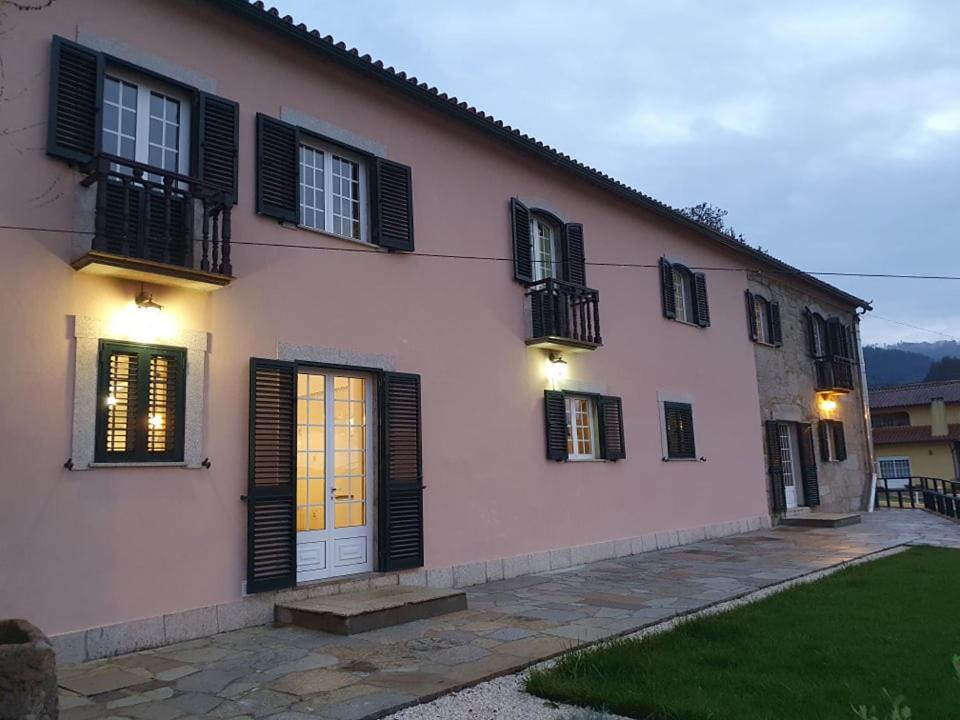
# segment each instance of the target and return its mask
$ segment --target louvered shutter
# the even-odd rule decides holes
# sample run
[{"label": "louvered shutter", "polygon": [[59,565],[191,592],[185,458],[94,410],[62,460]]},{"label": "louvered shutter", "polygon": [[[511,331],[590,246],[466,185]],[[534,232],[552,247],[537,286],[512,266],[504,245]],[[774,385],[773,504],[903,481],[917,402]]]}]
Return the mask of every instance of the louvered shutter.
[{"label": "louvered shutter", "polygon": [[545,390],[544,398],[546,448],[546,459],[557,461],[564,461],[568,459],[567,438],[566,411],[564,395],[559,391]]},{"label": "louvered shutter", "polygon": [[662,309],[664,317],[671,319],[676,319],[676,301],[674,292],[673,269],[671,263],[662,257],[659,261],[661,280]]},{"label": "louvered shutter", "polygon": [[845,439],[844,427],[842,421],[832,421],[831,426],[833,434],[835,453],[835,459],[841,462],[847,459],[847,453]]},{"label": "louvered shutter", "polygon": [[805,308],[803,312],[805,324],[807,329],[808,351],[811,357],[818,358],[816,343],[816,332],[814,316],[812,312],[809,308]]},{"label": "louvered shutter", "polygon": [[239,137],[238,106],[236,102],[200,91],[197,101],[196,146],[196,175],[208,186],[224,192],[226,200],[229,204],[237,204],[237,162]]},{"label": "louvered shutter", "polygon": [[667,441],[667,453],[668,459],[696,459],[695,437],[694,433],[692,407],[689,403],[664,402],[664,416]]},{"label": "louvered shutter", "polygon": [[299,219],[299,150],[298,131],[294,126],[258,113],[256,139],[257,150],[256,213],[275,218],[282,222],[297,223]]},{"label": "louvered shutter", "polygon": [[140,378],[140,353],[137,348],[105,343],[101,345],[99,359],[97,410],[97,439],[95,456],[97,462],[135,462],[140,437],[138,417],[142,415],[142,398]]},{"label": "louvered shutter", "polygon": [[153,349],[145,353],[146,395],[146,425],[143,450],[150,461],[161,462],[181,462],[184,456],[183,444],[185,408],[185,352],[177,349]]},{"label": "louvered shutter", "polygon": [[768,306],[769,314],[771,343],[777,346],[782,346],[783,342],[782,333],[782,328],[779,304],[778,302],[770,302]]},{"label": "louvered shutter", "polygon": [[601,456],[605,459],[614,461],[625,458],[624,435],[621,398],[610,396],[601,396],[598,400],[599,431]]},{"label": "louvered shutter", "polygon": [[758,341],[757,331],[756,333],[757,321],[756,310],[754,298],[754,294],[750,290],[746,290],[745,293],[747,313],[749,338],[753,341]]},{"label": "louvered shutter", "polygon": [[381,436],[381,454],[379,512],[379,546],[380,570],[386,571],[420,567],[424,564],[422,443],[421,436],[421,384],[419,375],[387,372],[383,375],[380,388]]},{"label": "louvered shutter", "polygon": [[816,506],[820,504],[817,467],[813,439],[813,432],[811,424],[799,424],[798,429],[799,453],[801,465],[801,476],[804,494],[804,498],[806,506]]},{"label": "louvered shutter", "polygon": [[104,58],[101,53],[94,52],[56,35],[52,42],[47,151],[49,155],[80,163],[87,163],[100,151],[100,141],[101,117]]},{"label": "louvered shutter", "polygon": [[779,431],[779,423],[775,421],[765,421],[767,448],[768,472],[770,474],[772,502],[774,512],[786,512],[786,502],[782,458]]},{"label": "louvered shutter", "polygon": [[373,231],[372,240],[376,244],[389,249],[414,252],[413,200],[412,195],[412,174],[409,166],[381,158],[376,158],[372,164],[373,174],[371,198]]},{"label": "louvered shutter", "polygon": [[253,358],[250,367],[249,444],[248,493],[248,522],[247,591],[251,593],[292,586],[296,579],[296,455],[296,422],[295,413],[296,371],[293,363]]},{"label": "louvered shutter", "polygon": [[695,298],[696,323],[701,327],[706,327],[710,326],[710,316],[705,273],[692,273],[692,282]]},{"label": "louvered shutter", "polygon": [[566,223],[562,229],[562,267],[564,280],[572,284],[582,287],[586,287],[585,269],[584,233],[582,224],[576,223]]},{"label": "louvered shutter", "polygon": [[515,279],[521,282],[533,282],[533,264],[530,228],[530,214],[528,208],[516,198],[511,198],[511,207],[512,236],[514,251],[514,271]]}]

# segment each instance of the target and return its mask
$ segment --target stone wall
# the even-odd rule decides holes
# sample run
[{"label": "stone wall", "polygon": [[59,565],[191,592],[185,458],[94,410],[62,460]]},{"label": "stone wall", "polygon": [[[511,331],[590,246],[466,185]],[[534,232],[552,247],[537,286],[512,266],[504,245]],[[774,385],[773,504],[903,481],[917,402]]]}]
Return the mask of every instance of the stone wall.
[{"label": "stone wall", "polygon": [[[841,462],[826,462],[821,456],[818,436],[814,427],[821,505],[820,510],[835,512],[862,510],[866,508],[872,465],[864,407],[864,398],[859,366],[855,367],[855,390],[837,398],[837,409],[827,414],[818,408],[815,365],[810,353],[805,308],[820,312],[824,317],[838,316],[844,323],[855,327],[858,322],[855,309],[841,305],[827,295],[813,292],[795,283],[759,273],[750,273],[748,279],[749,290],[779,304],[783,338],[783,346],[775,347],[755,343],[755,353],[762,421],[777,420],[815,424],[822,418],[843,421],[848,458]],[[767,482],[767,494],[770,502],[771,486]],[[747,324],[745,307],[744,315],[745,333]]]}]

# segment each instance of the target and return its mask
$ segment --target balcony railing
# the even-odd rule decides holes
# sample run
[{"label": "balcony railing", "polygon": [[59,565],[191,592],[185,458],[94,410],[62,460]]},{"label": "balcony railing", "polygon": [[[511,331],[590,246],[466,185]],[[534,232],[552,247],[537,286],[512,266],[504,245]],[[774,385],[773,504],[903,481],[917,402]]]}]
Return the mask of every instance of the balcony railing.
[{"label": "balcony railing", "polygon": [[599,294],[597,290],[584,287],[550,278],[527,285],[526,296],[529,314],[527,344],[535,346],[574,349],[594,349],[602,344],[599,321]]},{"label": "balcony railing", "polygon": [[847,392],[853,390],[854,384],[853,364],[846,358],[835,357],[816,360],[817,391]]},{"label": "balcony railing", "polygon": [[87,173],[81,184],[87,187],[96,185],[95,230],[90,256],[74,264],[78,269],[92,262],[120,266],[125,258],[136,272],[168,274],[186,278],[190,281],[220,285],[230,281],[233,271],[231,256],[231,204],[225,200],[223,191],[208,187],[200,180],[108,154],[101,154],[85,168]]},{"label": "balcony railing", "polygon": [[960,519],[960,482],[936,478],[915,476],[907,478],[881,478],[877,481],[875,506],[902,509],[923,509],[952,518]]}]

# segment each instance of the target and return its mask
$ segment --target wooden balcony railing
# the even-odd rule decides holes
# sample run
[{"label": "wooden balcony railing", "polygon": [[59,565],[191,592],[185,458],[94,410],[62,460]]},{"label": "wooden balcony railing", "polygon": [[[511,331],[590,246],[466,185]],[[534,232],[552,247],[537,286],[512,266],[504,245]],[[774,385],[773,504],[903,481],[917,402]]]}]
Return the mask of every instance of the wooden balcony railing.
[{"label": "wooden balcony railing", "polygon": [[854,378],[853,365],[847,358],[836,357],[815,360],[816,367],[817,391],[847,392],[854,389]]},{"label": "wooden balcony railing", "polygon": [[[225,201],[223,192],[206,186],[201,180],[108,154],[100,154],[85,169],[87,174],[80,184],[88,187],[96,184],[95,229],[92,250],[121,258],[129,258],[229,278],[233,273],[231,258],[231,204]],[[199,243],[199,258],[194,250]]]},{"label": "wooden balcony railing", "polygon": [[602,344],[599,320],[599,291],[550,278],[528,284],[526,294],[529,315],[527,344],[545,347],[562,347],[576,349],[594,349]]}]

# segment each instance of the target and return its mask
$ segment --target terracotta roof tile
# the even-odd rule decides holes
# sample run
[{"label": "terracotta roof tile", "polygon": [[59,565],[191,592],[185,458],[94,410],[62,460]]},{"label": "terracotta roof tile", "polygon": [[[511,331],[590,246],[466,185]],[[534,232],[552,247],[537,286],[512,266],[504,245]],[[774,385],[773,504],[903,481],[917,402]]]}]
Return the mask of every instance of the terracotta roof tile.
[{"label": "terracotta roof tile", "polygon": [[869,390],[869,404],[873,409],[900,407],[929,404],[934,398],[943,398],[946,403],[960,402],[960,380],[951,381],[910,384]]},{"label": "terracotta roof tile", "polygon": [[873,428],[873,439],[875,445],[893,444],[898,443],[960,441],[960,424],[950,424],[948,428],[948,435],[933,437],[930,426],[906,426]]}]

